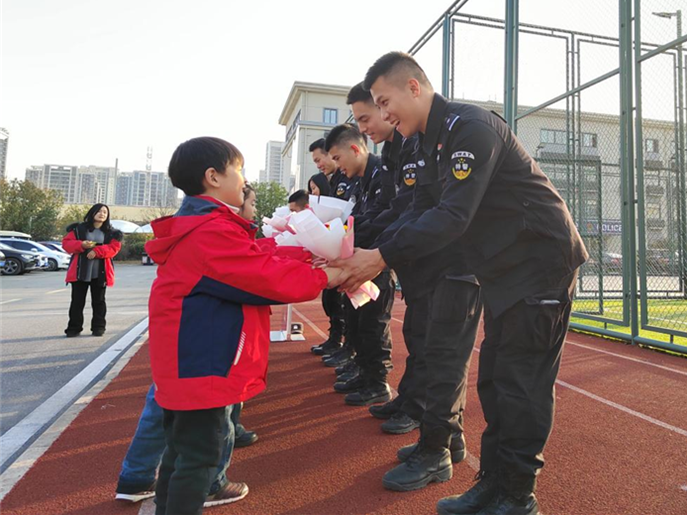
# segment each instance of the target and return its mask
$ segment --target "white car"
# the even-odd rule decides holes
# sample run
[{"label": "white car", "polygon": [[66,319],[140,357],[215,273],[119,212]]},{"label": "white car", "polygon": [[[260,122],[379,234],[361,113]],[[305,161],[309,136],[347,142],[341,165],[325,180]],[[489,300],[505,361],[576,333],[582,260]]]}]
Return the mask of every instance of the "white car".
[{"label": "white car", "polygon": [[25,251],[36,252],[45,258],[44,268],[49,271],[56,271],[60,269],[68,269],[71,258],[69,254],[53,250],[44,245],[34,241],[24,239],[8,238],[1,238],[0,242],[11,247],[21,251]]}]

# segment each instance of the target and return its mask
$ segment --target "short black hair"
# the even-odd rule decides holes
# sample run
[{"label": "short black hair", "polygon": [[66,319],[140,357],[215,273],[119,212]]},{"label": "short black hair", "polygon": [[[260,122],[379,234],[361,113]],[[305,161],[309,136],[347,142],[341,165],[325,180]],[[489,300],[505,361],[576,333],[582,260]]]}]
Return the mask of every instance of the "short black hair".
[{"label": "short black hair", "polygon": [[309,147],[309,152],[313,152],[318,149],[322,150],[324,154],[325,152],[326,154],[325,145],[325,138],[320,138],[312,143]]},{"label": "short black hair", "polygon": [[295,203],[304,209],[308,205],[309,201],[309,196],[306,191],[301,189],[291,194],[287,201],[290,203]]},{"label": "short black hair", "polygon": [[352,143],[364,146],[366,147],[366,140],[357,127],[351,124],[342,124],[333,128],[327,137],[325,145],[326,151],[329,152],[332,147],[341,145],[345,143]]},{"label": "short black hair", "polygon": [[190,196],[203,194],[205,190],[203,183],[205,172],[208,168],[213,168],[222,174],[230,164],[242,167],[244,163],[243,155],[234,145],[222,139],[214,137],[197,137],[180,144],[174,152],[169,164],[168,174],[173,185],[182,190],[185,194]]},{"label": "short black hair", "polygon": [[357,102],[364,102],[373,103],[373,100],[369,90],[364,89],[362,82],[352,87],[349,91],[347,97],[346,105],[351,105]]},{"label": "short black hair", "polygon": [[247,197],[251,192],[256,193],[256,191],[254,187],[250,184],[246,182],[244,185],[243,192],[245,197]]},{"label": "short black hair", "polygon": [[386,54],[379,58],[368,70],[363,83],[363,87],[369,91],[378,78],[401,72],[405,72],[404,81],[408,78],[414,78],[423,85],[431,85],[424,71],[417,62],[414,57],[409,54],[402,52],[394,51]]}]

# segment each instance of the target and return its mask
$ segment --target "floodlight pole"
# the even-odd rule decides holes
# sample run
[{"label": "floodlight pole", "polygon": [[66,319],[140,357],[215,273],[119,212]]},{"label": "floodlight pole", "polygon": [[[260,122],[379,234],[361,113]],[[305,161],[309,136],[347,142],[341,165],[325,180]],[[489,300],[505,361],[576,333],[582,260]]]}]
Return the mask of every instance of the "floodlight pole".
[{"label": "floodlight pole", "polygon": [[519,0],[506,0],[505,35],[504,84],[504,117],[514,132],[517,132],[517,92],[518,70],[519,12]]}]

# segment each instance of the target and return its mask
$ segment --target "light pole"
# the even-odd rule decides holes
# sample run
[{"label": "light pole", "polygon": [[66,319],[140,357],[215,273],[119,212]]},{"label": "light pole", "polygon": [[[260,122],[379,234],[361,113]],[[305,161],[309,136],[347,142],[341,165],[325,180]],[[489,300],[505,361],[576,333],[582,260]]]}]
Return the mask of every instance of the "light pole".
[{"label": "light pole", "polygon": [[[676,160],[679,184],[678,203],[679,224],[678,239],[678,245],[680,269],[679,276],[683,294],[687,299],[687,254],[685,248],[687,244],[687,193],[685,175],[685,162],[684,157],[685,145],[684,122],[684,82],[683,71],[684,67],[682,47],[680,42],[677,46],[677,73],[678,135],[676,143]],[[682,11],[678,10],[674,12],[652,12],[655,16],[669,19],[676,18],[677,26],[677,38],[682,37]]]}]

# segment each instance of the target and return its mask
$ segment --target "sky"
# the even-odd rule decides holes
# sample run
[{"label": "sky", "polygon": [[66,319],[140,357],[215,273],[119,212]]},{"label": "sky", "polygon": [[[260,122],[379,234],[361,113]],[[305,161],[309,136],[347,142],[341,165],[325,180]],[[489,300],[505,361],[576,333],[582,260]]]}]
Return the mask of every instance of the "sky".
[{"label": "sky", "polygon": [[[349,0],[341,3],[308,0],[2,0],[0,126],[10,130],[7,170],[9,178],[22,178],[28,165],[56,164],[113,166],[117,158],[122,171],[145,169],[147,146],[153,146],[152,170],[164,171],[175,146],[194,136],[213,135],[233,142],[245,153],[247,178],[255,180],[264,164],[267,140],[284,140],[285,130],[277,121],[294,80],[345,85],[358,83],[374,60],[389,50],[407,50],[452,3],[446,0]],[[503,33],[494,30],[460,26],[456,34],[456,98],[503,99]],[[616,0],[521,0],[520,21],[611,35],[618,31]],[[521,102],[534,105],[565,91],[564,49],[554,41],[521,36]],[[648,16],[648,11],[686,9],[686,0],[646,0],[646,35],[661,44],[675,35],[675,21]],[[617,50],[594,48],[583,67],[583,77],[589,78],[617,66]],[[441,41],[438,34],[416,57],[439,90]],[[588,93],[586,105],[595,110],[617,113],[616,83],[607,83]],[[469,0],[462,12],[503,18],[504,0]],[[651,75],[649,84],[658,96],[671,80],[669,64]],[[657,108],[656,118],[673,111]]]}]

